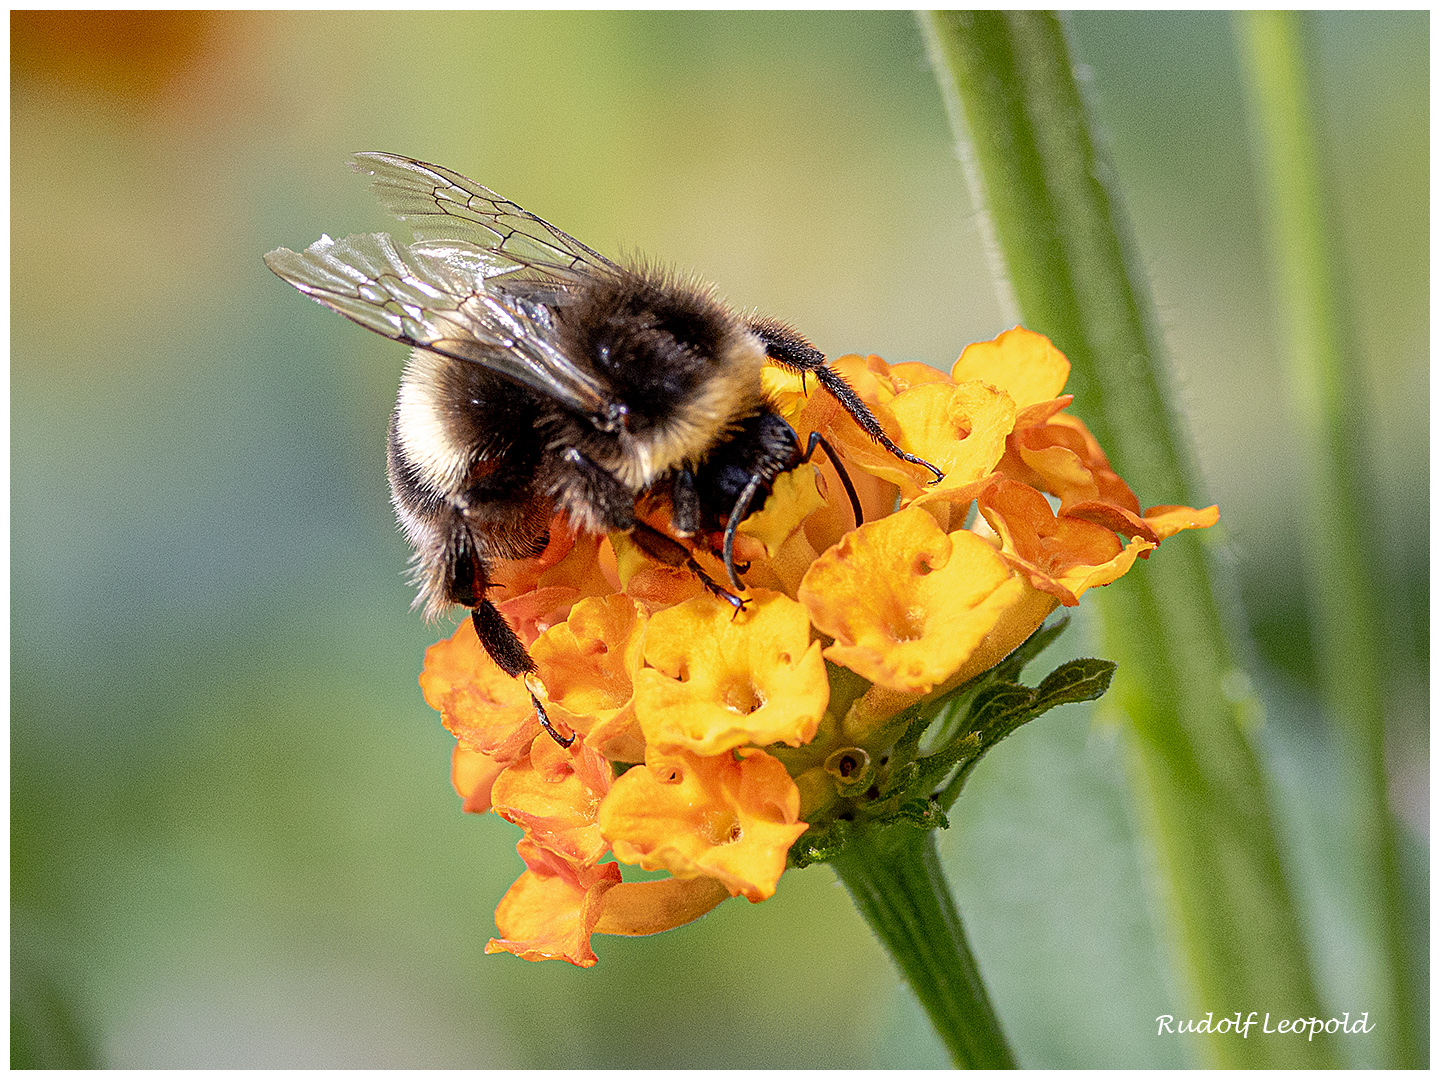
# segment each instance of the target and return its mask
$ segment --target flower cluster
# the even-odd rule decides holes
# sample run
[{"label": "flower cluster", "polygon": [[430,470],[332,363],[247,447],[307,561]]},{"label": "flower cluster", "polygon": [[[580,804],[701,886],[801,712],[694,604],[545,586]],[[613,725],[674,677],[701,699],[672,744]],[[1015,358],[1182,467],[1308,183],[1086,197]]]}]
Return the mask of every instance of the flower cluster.
[{"label": "flower cluster", "polygon": [[[926,365],[848,356],[834,362],[899,446],[944,470],[939,482],[872,442],[832,396],[783,367],[765,369],[767,397],[802,436],[818,430],[842,459],[865,513],[859,526],[831,461],[781,475],[767,503],[738,528],[734,559],[746,565],[747,604],[739,611],[706,591],[694,574],[650,562],[624,535],[578,536],[558,517],[542,557],[506,566],[492,599],[524,640],[536,664],[551,720],[580,736],[564,749],[540,729],[525,686],[495,667],[468,622],[427,652],[421,687],[457,739],[452,777],[468,811],[492,810],[523,828],[519,851],[526,868],[495,911],[500,934],[487,949],[590,966],[592,933],[647,934],[683,924],[734,895],[756,902],[772,896],[797,838],[852,793],[867,761],[883,759],[917,706],[938,698],[1007,657],[1059,605],[1073,606],[1085,590],[1114,581],[1170,534],[1215,523],[1218,511],[1165,506],[1144,511],[1082,422],[1066,414],[1068,362],[1046,338],[1018,328],[966,349],[948,376]],[[671,874],[659,880],[622,882],[621,862]],[[697,558],[724,581],[724,569],[701,545]]]}]

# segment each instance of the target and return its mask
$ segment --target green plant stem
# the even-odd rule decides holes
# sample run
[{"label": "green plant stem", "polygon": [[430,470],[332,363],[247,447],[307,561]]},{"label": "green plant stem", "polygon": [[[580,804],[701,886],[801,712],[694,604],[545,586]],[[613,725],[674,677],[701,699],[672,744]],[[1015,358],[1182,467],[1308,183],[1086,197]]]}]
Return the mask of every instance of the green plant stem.
[{"label": "green plant stem", "polygon": [[956,1065],[963,1068],[1017,1068],[987,994],[941,869],[935,847],[934,832],[901,824],[882,829],[858,832],[831,862],[831,866],[921,1002]]},{"label": "green plant stem", "polygon": [[[1061,24],[1053,14],[1039,12],[932,12],[921,20],[981,206],[988,208],[1006,271],[1027,326],[1048,335],[1071,360],[1075,406],[1145,504],[1197,504],[1178,424],[1167,404],[1155,319],[1135,266],[1136,260],[1075,78]],[[1266,787],[1257,759],[1241,728],[1241,704],[1221,689],[1239,683],[1204,553],[1196,536],[1170,539],[1156,558],[1112,586],[1091,593],[1102,616],[1105,655],[1119,664],[1107,705],[1128,720],[1130,766],[1139,819],[1149,832],[1160,891],[1191,1000],[1178,1006],[1218,1015],[1267,1009],[1274,1015],[1321,1015],[1295,907],[1285,880]],[[1305,1043],[1211,1035],[1201,1045],[1209,1065],[1239,1067],[1321,1067],[1334,1064],[1333,1045],[1320,1037]]]},{"label": "green plant stem", "polygon": [[1359,389],[1364,383],[1350,331],[1337,262],[1305,58],[1305,15],[1286,11],[1248,11],[1234,17],[1250,104],[1256,164],[1264,197],[1278,313],[1288,361],[1288,387],[1304,450],[1305,558],[1320,687],[1329,712],[1347,744],[1343,758],[1352,775],[1347,819],[1353,823],[1354,878],[1367,946],[1361,954],[1376,967],[1356,980],[1372,994],[1390,1067],[1424,1067],[1409,1002],[1395,835],[1388,804],[1384,758],[1383,663],[1377,647],[1381,639],[1376,593],[1364,556],[1372,547],[1365,541],[1362,455],[1366,443]]}]

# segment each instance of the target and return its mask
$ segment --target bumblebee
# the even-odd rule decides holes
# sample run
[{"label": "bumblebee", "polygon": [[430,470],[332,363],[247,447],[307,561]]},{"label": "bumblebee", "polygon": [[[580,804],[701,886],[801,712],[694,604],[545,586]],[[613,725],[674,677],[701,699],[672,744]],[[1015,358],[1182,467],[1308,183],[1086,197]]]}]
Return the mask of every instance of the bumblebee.
[{"label": "bumblebee", "polygon": [[[415,550],[417,601],[432,618],[453,605],[468,607],[480,642],[502,671],[525,680],[540,721],[562,746],[574,740],[550,726],[529,652],[486,595],[496,561],[532,557],[543,551],[557,510],[580,531],[627,533],[649,558],[694,572],[709,591],[740,608],[747,602],[713,581],[694,558],[694,538],[723,531],[723,563],[735,593],[744,589],[732,552],[736,526],[769,495],[775,479],[823,449],[837,467],[859,522],[859,501],[837,458],[816,432],[805,445],[762,392],[761,371],[767,360],[815,377],[868,435],[900,459],[942,475],[936,467],[896,447],[858,395],[807,340],[777,320],[739,315],[719,300],[708,285],[644,265],[621,266],[502,196],[449,170],[393,154],[366,152],[353,158],[386,208],[416,228],[408,245],[381,233],[321,238],[300,253],[282,247],[264,256],[270,269],[309,297],[382,335],[412,347],[388,431],[388,475],[399,524]],[[670,534],[641,521],[637,501],[669,501]]]}]

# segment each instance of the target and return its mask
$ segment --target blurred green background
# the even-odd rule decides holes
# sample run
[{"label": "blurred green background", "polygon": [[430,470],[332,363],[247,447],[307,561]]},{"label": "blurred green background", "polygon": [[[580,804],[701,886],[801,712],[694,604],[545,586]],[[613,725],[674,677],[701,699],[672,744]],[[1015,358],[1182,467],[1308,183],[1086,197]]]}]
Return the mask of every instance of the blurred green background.
[{"label": "blurred green background", "polygon": [[[732,302],[790,319],[832,356],[853,350],[948,367],[963,345],[1006,328],[941,102],[910,14],[20,13],[11,21],[12,1029],[14,1063],[158,1067],[887,1067],[944,1065],[941,1048],[827,867],[787,875],[766,904],[727,903],[698,924],[650,939],[598,938],[594,970],[483,955],[495,904],[520,870],[512,825],[463,815],[447,781],[450,740],[414,682],[434,630],[413,614],[383,474],[383,434],[405,350],[310,304],[266,271],[264,251],[388,225],[345,157],[373,148],[434,160],[483,181],[609,254],[641,253],[706,274]],[[1234,583],[1266,719],[1256,732],[1275,790],[1286,852],[1328,1008],[1364,1012],[1367,988],[1355,982],[1345,823],[1334,818],[1335,743],[1314,702],[1295,508],[1297,461],[1285,411],[1234,44],[1225,15],[1083,13],[1070,23],[1151,277],[1209,500],[1223,507],[1216,553]],[[1155,1016],[1184,1010],[1125,787],[1123,737],[1071,706],[1022,731],[980,767],[940,844],[983,971],[1025,1066],[1187,1066],[1194,1048],[1155,1033]],[[1414,906],[1416,953],[1428,956],[1428,14],[1332,14],[1317,21],[1326,156],[1368,380],[1352,397],[1370,419],[1377,514],[1369,537],[1387,596],[1392,794]],[[1061,646],[1086,652],[1082,615]]]}]

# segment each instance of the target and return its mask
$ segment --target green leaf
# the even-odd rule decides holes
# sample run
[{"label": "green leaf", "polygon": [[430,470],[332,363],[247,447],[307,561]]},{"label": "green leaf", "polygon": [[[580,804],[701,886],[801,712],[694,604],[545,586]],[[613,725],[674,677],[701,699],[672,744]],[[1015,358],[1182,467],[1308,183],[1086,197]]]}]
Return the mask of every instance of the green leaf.
[{"label": "green leaf", "polygon": [[879,787],[881,798],[885,799],[907,790],[912,786],[919,774],[919,767],[914,760],[901,763],[898,767],[893,767],[888,777],[883,780]]},{"label": "green leaf", "polygon": [[992,730],[1006,725],[1016,718],[1028,716],[1036,692],[1030,688],[1014,684],[1002,684],[987,689],[976,697],[967,726],[969,730],[978,733],[987,747],[993,740],[988,736]]},{"label": "green leaf", "polygon": [[876,825],[881,828],[897,824],[904,824],[921,829],[948,828],[948,820],[945,815],[933,801],[928,798],[908,800],[900,805],[893,814],[877,820]]},{"label": "green leaf", "polygon": [[1110,661],[1094,659],[1078,659],[1063,664],[1046,677],[1035,691],[1034,709],[1037,714],[1061,704],[1096,700],[1108,690],[1117,665]]},{"label": "green leaf", "polygon": [[956,740],[945,748],[923,757],[917,763],[919,770],[918,785],[930,791],[957,765],[970,759],[979,757],[984,751],[985,747],[978,733],[971,732]]}]

